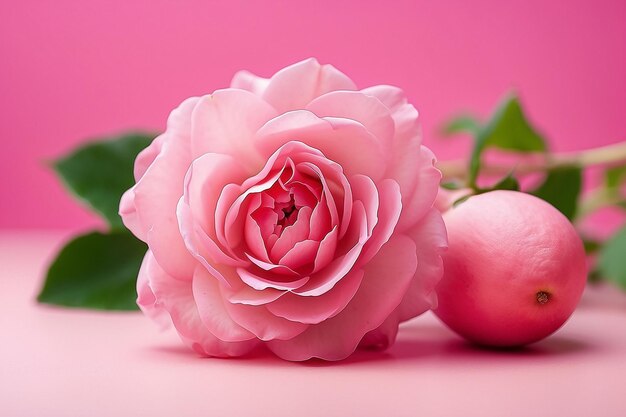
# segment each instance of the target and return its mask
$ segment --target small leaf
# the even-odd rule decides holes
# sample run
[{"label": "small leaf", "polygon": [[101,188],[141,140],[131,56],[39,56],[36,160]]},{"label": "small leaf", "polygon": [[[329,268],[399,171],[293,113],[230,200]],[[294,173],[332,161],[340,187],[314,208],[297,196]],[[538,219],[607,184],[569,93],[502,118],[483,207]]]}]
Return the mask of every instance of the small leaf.
[{"label": "small leaf", "polygon": [[576,166],[571,166],[550,170],[545,180],[532,194],[550,203],[565,215],[570,221],[575,216],[577,208],[579,195],[581,191],[582,183],[582,171],[580,167]]},{"label": "small leaf", "polygon": [[626,179],[626,165],[609,168],[605,171],[605,184],[607,188],[613,192],[618,192],[619,188]]},{"label": "small leaf", "polygon": [[136,280],[140,265],[147,249],[145,244],[126,231],[120,231],[107,234],[94,232],[75,238],[64,247],[49,268],[44,286],[37,299],[42,303],[73,307],[109,310],[136,310]]},{"label": "small leaf", "polygon": [[619,285],[622,289],[626,290],[626,227],[623,227],[609,240],[605,244],[599,254],[597,267],[603,277]]},{"label": "small leaf", "polygon": [[456,200],[452,203],[452,207],[454,208],[468,200],[468,199],[474,195],[475,194],[471,194],[462,197]]},{"label": "small leaf", "polygon": [[464,187],[463,185],[453,181],[449,182],[444,182],[440,184],[440,187],[445,189],[448,190],[458,190]]},{"label": "small leaf", "polygon": [[489,147],[496,147],[501,149],[522,152],[545,152],[547,148],[546,141],[529,122],[524,114],[518,98],[514,95],[508,95],[499,105],[487,124],[482,127],[477,133],[470,161],[470,173],[469,178],[470,184],[474,184],[480,170],[482,152]]},{"label": "small leaf", "polygon": [[604,279],[601,274],[597,269],[591,269],[593,270],[589,271],[588,276],[587,278],[588,282],[593,284],[598,283],[604,281]]},{"label": "small leaf", "polygon": [[155,135],[137,133],[125,135],[115,139],[89,143],[69,155],[54,162],[55,170],[69,190],[86,203],[94,210],[103,216],[112,229],[122,229],[123,225],[118,214],[119,201],[123,193],[134,184],[133,171],[134,160],[139,152],[149,145]]},{"label": "small leaf", "polygon": [[480,128],[480,123],[474,116],[468,115],[459,115],[446,122],[441,128],[441,134],[445,136],[449,136],[461,133],[466,133],[475,134]]},{"label": "small leaf", "polygon": [[583,243],[585,251],[588,254],[593,254],[597,252],[601,249],[603,243],[599,241],[594,239],[588,238],[583,237]]},{"label": "small leaf", "polygon": [[520,186],[518,180],[514,177],[512,172],[491,187],[483,192],[498,190],[503,190],[520,191]]}]

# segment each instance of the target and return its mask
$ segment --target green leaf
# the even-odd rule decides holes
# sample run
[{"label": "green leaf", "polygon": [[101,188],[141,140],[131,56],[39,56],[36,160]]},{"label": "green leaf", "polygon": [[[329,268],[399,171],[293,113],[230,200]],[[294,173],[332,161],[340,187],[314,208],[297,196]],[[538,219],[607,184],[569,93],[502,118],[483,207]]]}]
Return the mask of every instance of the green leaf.
[{"label": "green leaf", "polygon": [[77,237],[65,246],[49,268],[44,286],[37,298],[42,303],[71,307],[77,307],[108,310],[136,310],[136,280],[140,265],[147,249],[145,244],[126,231],[119,231],[108,234],[94,232]]},{"label": "green leaf", "polygon": [[609,168],[605,171],[605,184],[607,188],[613,192],[618,192],[622,182],[626,180],[626,165]]},{"label": "green leaf", "polygon": [[489,147],[495,147],[506,150],[521,152],[545,152],[547,148],[546,141],[529,122],[523,112],[519,99],[514,95],[508,95],[499,105],[487,124],[480,129],[476,135],[475,142],[470,161],[470,173],[469,178],[470,184],[474,185],[479,174],[481,162],[481,156],[484,150]]},{"label": "green leaf", "polygon": [[572,166],[568,167],[562,167],[550,170],[545,180],[532,194],[550,203],[565,215],[569,220],[573,219],[576,213],[578,202],[578,198],[580,194],[582,185],[582,169],[577,166]]},{"label": "green leaf", "polygon": [[597,267],[603,277],[615,283],[626,291],[626,227],[623,227],[609,240],[605,244],[599,254]]},{"label": "green leaf", "polygon": [[55,161],[53,165],[57,173],[69,190],[74,193],[76,197],[83,201],[94,210],[102,215],[112,229],[122,229],[123,225],[118,214],[119,201],[123,193],[134,184],[133,171],[134,160],[139,152],[150,144],[155,135],[138,133],[128,134],[117,138],[90,143],[80,148],[71,154]]},{"label": "green leaf", "polygon": [[585,251],[588,254],[593,254],[597,252],[601,249],[603,243],[599,241],[594,239],[584,237],[582,238]]},{"label": "green leaf", "polygon": [[512,172],[505,177],[500,180],[500,181],[490,188],[486,190],[482,190],[485,192],[497,190],[503,190],[520,191],[520,186],[518,180],[514,177]]},{"label": "green leaf", "polygon": [[445,136],[449,136],[461,133],[466,133],[475,134],[480,128],[480,123],[474,116],[468,115],[459,115],[455,117],[444,123],[444,124],[441,128],[441,133]]},{"label": "green leaf", "polygon": [[475,194],[471,194],[462,197],[456,200],[452,203],[452,207],[454,208],[458,206],[466,201]]},{"label": "green leaf", "polygon": [[440,184],[440,187],[447,190],[458,190],[464,187],[462,184],[461,184],[457,182],[452,181],[448,182],[444,182]]},{"label": "green leaf", "polygon": [[597,269],[592,269],[588,274],[587,281],[588,279],[588,283],[595,284],[604,281],[604,279],[601,274]]}]

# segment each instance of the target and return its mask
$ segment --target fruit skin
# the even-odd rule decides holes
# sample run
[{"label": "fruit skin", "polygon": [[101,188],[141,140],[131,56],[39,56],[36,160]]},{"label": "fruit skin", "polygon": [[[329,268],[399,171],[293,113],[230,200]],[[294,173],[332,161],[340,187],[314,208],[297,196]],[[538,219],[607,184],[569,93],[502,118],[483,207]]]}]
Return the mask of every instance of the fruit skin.
[{"label": "fruit skin", "polygon": [[512,191],[495,191],[471,197],[443,215],[448,232],[449,249],[444,255],[444,275],[437,288],[439,304],[434,313],[453,330],[467,339],[478,344],[497,347],[515,347],[535,342],[548,336],[562,326],[575,309],[586,283],[587,269],[582,241],[567,218],[548,203],[531,195]]}]

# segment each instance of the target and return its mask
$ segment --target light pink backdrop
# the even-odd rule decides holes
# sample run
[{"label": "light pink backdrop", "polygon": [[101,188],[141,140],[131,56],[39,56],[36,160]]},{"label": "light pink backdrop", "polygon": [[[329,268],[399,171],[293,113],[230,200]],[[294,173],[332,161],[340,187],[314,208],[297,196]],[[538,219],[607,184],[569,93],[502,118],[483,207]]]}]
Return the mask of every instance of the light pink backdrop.
[{"label": "light pink backdrop", "polygon": [[87,138],[132,128],[163,129],[168,112],[185,98],[227,86],[234,71],[244,68],[265,76],[290,63],[312,56],[341,68],[361,86],[385,83],[402,86],[420,111],[427,143],[439,153],[440,159],[462,154],[467,142],[441,143],[436,136],[436,126],[458,109],[475,109],[484,116],[504,92],[512,88],[520,91],[531,115],[561,150],[579,149],[626,139],[626,4],[625,0],[515,1],[322,1],[306,2],[286,1],[260,2],[63,0],[49,1],[2,1],[0,5],[0,228],[84,228],[98,222],[69,198],[45,166],[45,160],[62,154]]}]

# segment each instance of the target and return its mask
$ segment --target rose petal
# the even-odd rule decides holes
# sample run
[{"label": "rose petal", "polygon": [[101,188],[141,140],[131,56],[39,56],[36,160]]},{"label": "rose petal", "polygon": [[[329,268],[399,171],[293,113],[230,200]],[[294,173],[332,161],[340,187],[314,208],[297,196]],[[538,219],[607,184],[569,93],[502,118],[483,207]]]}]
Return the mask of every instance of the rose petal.
[{"label": "rose petal", "polygon": [[[400,221],[399,230],[403,230],[418,221],[431,204],[432,189],[430,183],[434,178],[435,174],[428,171],[428,167],[433,164],[424,153],[421,144],[417,110],[408,102],[403,91],[396,87],[382,85],[365,89],[360,92],[377,98],[390,109],[395,127],[395,137],[391,159],[385,176],[396,180],[400,186],[404,210]],[[425,176],[429,179],[421,179]]]},{"label": "rose petal", "polygon": [[246,264],[237,259],[232,258],[225,254],[215,242],[207,236],[205,232],[193,222],[193,218],[188,204],[184,201],[184,197],[181,197],[177,209],[177,216],[179,220],[181,231],[181,235],[190,254],[213,275],[221,281],[224,285],[231,286],[236,284],[229,281],[216,270],[215,265],[223,264],[234,267],[239,266],[245,266]]},{"label": "rose petal", "polygon": [[301,334],[289,340],[280,341],[276,340],[268,342],[267,346],[277,355],[287,360],[300,361],[315,357],[327,360],[342,360],[353,352],[365,334],[381,325],[400,303],[414,275],[417,266],[416,247],[412,240],[404,236],[395,236],[384,246],[376,257],[367,265],[364,278],[358,291],[348,305],[337,316],[310,327]]},{"label": "rose petal", "polygon": [[161,134],[154,139],[148,147],[147,147],[138,154],[135,160],[134,167],[134,177],[136,182],[140,180],[149,167],[154,161],[160,152],[162,147],[163,142],[166,140],[167,136],[166,134]]},{"label": "rose petal", "polygon": [[412,105],[408,103],[405,93],[399,88],[387,85],[378,85],[361,90],[361,94],[369,95],[375,97],[380,101],[391,111],[391,115],[394,121],[396,136],[400,138],[412,137],[415,141],[417,146],[421,145],[417,135],[418,131],[418,112]]},{"label": "rose petal", "polygon": [[317,324],[341,312],[354,296],[358,289],[364,275],[363,270],[352,270],[342,279],[338,282],[332,290],[316,297],[303,297],[291,292],[287,293],[275,301],[267,305],[268,310],[274,314],[292,321],[296,321],[311,324]]},{"label": "rose petal", "polygon": [[367,224],[365,210],[361,201],[356,201],[353,207],[354,211],[352,218],[354,223],[351,227],[355,236],[343,240],[347,240],[350,242],[345,244],[349,249],[344,255],[336,257],[332,262],[313,276],[309,282],[302,287],[293,292],[303,296],[318,296],[332,289],[338,281],[342,279],[352,268],[356,262],[367,239]]},{"label": "rose petal", "polygon": [[168,275],[159,265],[150,252],[146,255],[148,259],[146,265],[149,282],[158,303],[169,312],[173,323],[182,340],[194,350],[202,355],[221,357],[238,356],[246,354],[258,344],[258,340],[254,339],[240,342],[225,342],[212,335],[201,320],[193,297],[191,281],[182,281]]},{"label": "rose petal", "polygon": [[395,342],[399,327],[400,320],[399,319],[397,309],[389,315],[382,324],[375,329],[368,332],[359,343],[359,347],[369,349],[384,350],[391,346]]},{"label": "rose petal", "polygon": [[242,70],[236,73],[233,78],[231,82],[231,87],[246,90],[251,92],[256,95],[261,96],[264,92],[268,85],[270,80],[269,79],[257,76],[248,71]]},{"label": "rose petal", "polygon": [[310,222],[310,230],[309,239],[318,241],[324,238],[325,236],[332,227],[338,227],[332,225],[329,207],[326,203],[326,198],[323,194],[318,202],[312,211]]},{"label": "rose petal", "polygon": [[135,197],[134,186],[123,193],[120,201],[119,214],[122,219],[124,225],[138,238],[143,241],[147,241],[146,231],[143,226],[135,205]]},{"label": "rose petal", "polygon": [[439,186],[441,179],[441,172],[434,166],[436,159],[432,152],[427,148],[421,145],[419,156],[419,160],[412,162],[420,169],[416,175],[417,180],[411,193],[403,190],[403,208],[401,216],[398,222],[397,231],[401,232],[412,226],[424,216],[433,205],[438,192]]},{"label": "rose petal", "polygon": [[[155,160],[162,150],[163,144],[173,138],[176,143],[175,146],[181,147],[185,150],[185,138],[189,136],[189,129],[186,124],[191,115],[193,109],[199,98],[193,97],[186,100],[177,108],[170,113],[167,124],[168,128],[166,132],[155,139],[150,146],[140,153],[135,161],[134,172],[135,178],[138,184],[149,168],[148,164],[153,164]],[[125,226],[136,236],[143,241],[147,241],[147,233],[151,226],[149,223],[150,219],[146,219],[147,225],[137,211],[138,209],[135,201],[136,197],[135,189],[139,186],[137,184],[125,192],[121,200],[119,213]],[[184,178],[184,172],[179,178]]]},{"label": "rose petal", "polygon": [[298,242],[280,259],[278,263],[286,266],[293,270],[297,270],[305,265],[310,264],[314,261],[320,245],[320,242],[309,240],[304,240],[299,242]]},{"label": "rose petal", "polygon": [[[189,137],[189,120],[192,108],[197,104],[198,98],[187,99],[178,109],[173,111],[168,120],[168,127],[166,132],[168,139],[163,143],[161,151],[140,180],[133,188],[132,201],[142,228],[142,232],[136,235],[146,241],[158,263],[171,275],[179,279],[190,280],[195,266],[194,258],[188,252],[179,231],[179,227],[176,217],[177,204],[182,194],[185,173],[191,162],[188,143]],[[123,218],[133,219],[128,210],[122,210]],[[128,226],[132,227],[138,223],[130,221]],[[131,229],[135,234],[136,230]]]},{"label": "rose petal", "polygon": [[418,266],[413,280],[402,302],[398,308],[399,320],[404,321],[414,317],[430,309],[436,308],[437,304],[436,294],[434,290],[443,273],[443,263],[441,257],[442,252],[447,248],[447,235],[445,225],[440,213],[435,209],[431,209],[423,219],[411,229],[407,233],[415,243],[417,250]]},{"label": "rose petal", "polygon": [[[276,223],[277,216],[273,210],[265,208],[261,211],[257,211],[253,214],[247,214],[245,221],[244,234],[247,247],[249,248],[254,256],[265,262],[270,262],[265,243],[266,238],[271,234],[271,230]],[[260,223],[263,227],[263,230],[260,225]]]},{"label": "rose petal", "polygon": [[266,307],[262,305],[251,305],[226,303],[225,305],[229,315],[240,325],[254,334],[260,339],[264,341],[273,340],[285,340],[290,339],[298,335],[307,329],[308,325],[302,323],[290,321],[276,316],[268,311]]},{"label": "rose petal", "polygon": [[208,261],[226,263],[232,265],[237,265],[241,263],[231,256],[229,249],[225,250],[219,246],[216,238],[215,219],[215,213],[222,189],[225,185],[233,183],[241,183],[245,178],[245,173],[237,161],[232,156],[210,153],[202,156],[194,161],[188,171],[185,178],[184,195],[177,208],[177,215],[180,233],[189,251],[204,264]]},{"label": "rose petal", "polygon": [[247,91],[236,89],[217,90],[213,94],[202,97],[195,107],[192,115],[191,146],[192,154],[195,158],[207,153],[217,153],[231,155],[240,160],[241,165],[252,171],[263,166],[264,161],[251,145],[251,141],[258,129],[277,114],[275,110],[262,99]]},{"label": "rose petal", "polygon": [[[298,276],[298,273],[294,271],[290,268],[284,265],[281,265],[269,262],[265,262],[256,258],[249,254],[246,254],[247,258],[254,264],[264,271],[271,271],[271,274],[276,274],[285,275],[293,277]],[[260,270],[256,272],[261,272]]]},{"label": "rose petal", "polygon": [[353,200],[351,186],[344,173],[342,168],[339,164],[317,155],[310,155],[310,162],[305,162],[298,165],[304,172],[307,168],[318,177],[322,183],[322,187],[331,216],[331,224],[334,226],[337,222],[337,217],[338,211],[342,213],[340,224],[340,228],[339,237],[342,238],[345,234],[351,220],[352,204]]},{"label": "rose petal", "polygon": [[378,208],[378,222],[373,231],[372,236],[365,245],[361,256],[358,263],[362,264],[367,263],[389,239],[392,235],[399,219],[402,209],[401,195],[399,186],[394,180],[386,179],[379,183],[377,187],[379,195],[380,205]]},{"label": "rose petal", "polygon": [[312,209],[309,207],[302,207],[297,214],[297,219],[293,225],[284,228],[280,236],[273,246],[270,252],[270,258],[276,263],[280,263],[279,260],[287,254],[297,243],[305,240],[308,238],[310,230],[310,220]]},{"label": "rose petal", "polygon": [[223,291],[223,293],[228,301],[235,304],[257,305],[261,305],[270,303],[287,293],[281,290],[277,290],[272,288],[268,288],[263,290],[258,290],[246,285],[235,290]]},{"label": "rose petal", "polygon": [[159,326],[163,329],[171,325],[171,320],[167,312],[157,300],[150,286],[150,278],[148,272],[148,266],[149,258],[153,256],[151,254],[148,250],[143,259],[138,275],[136,287],[137,287],[137,304],[144,314],[160,325]]},{"label": "rose petal", "polygon": [[318,251],[315,258],[314,265],[313,273],[317,272],[323,268],[331,262],[336,252],[338,241],[338,229],[335,225],[332,230],[321,240]]},{"label": "rose petal", "polygon": [[329,159],[340,163],[344,171],[349,175],[361,173],[375,180],[380,179],[386,165],[384,149],[380,142],[361,124],[353,120],[336,118],[320,118],[311,112],[304,110],[285,113],[269,121],[258,131],[255,141],[255,145],[262,155],[267,157],[282,145],[295,140],[302,142],[322,152]]},{"label": "rose petal", "polygon": [[350,183],[352,190],[354,201],[361,201],[364,205],[367,222],[367,229],[368,237],[371,235],[378,221],[379,197],[377,188],[373,181],[368,177],[361,175],[356,175],[350,178]]},{"label": "rose petal", "polygon": [[385,148],[390,149],[394,138],[395,130],[394,121],[391,116],[390,110],[379,100],[375,97],[354,91],[333,91],[317,98],[307,105],[306,109],[314,113],[319,117],[330,117],[351,119],[359,122],[383,144]]},{"label": "rose petal", "polygon": [[238,268],[237,272],[243,282],[256,290],[263,290],[269,288],[280,290],[290,290],[299,288],[309,280],[309,277],[303,277],[298,279],[281,281],[273,278],[279,278],[275,275],[263,276],[260,274],[255,274],[243,268]]},{"label": "rose petal", "polygon": [[193,296],[195,300],[200,318],[209,331],[218,338],[226,342],[238,342],[248,340],[256,337],[251,333],[233,321],[226,311],[222,297],[219,288],[220,285],[217,279],[213,276],[204,268],[198,267],[195,271],[192,284]]},{"label": "rose petal", "polygon": [[245,207],[249,202],[247,196],[269,190],[276,183],[288,166],[286,155],[292,152],[301,152],[310,149],[303,144],[289,143],[283,146],[272,155],[259,173],[248,179],[240,186],[232,184],[225,186],[221,193],[215,213],[216,231],[218,239],[225,247],[234,248],[238,246],[243,236],[243,229],[246,220],[239,214],[247,211]]},{"label": "rose petal", "polygon": [[282,69],[271,78],[263,94],[263,98],[277,109],[280,113],[303,108],[315,98],[334,90],[355,90],[356,86],[349,78],[331,65],[320,65],[316,59],[310,58]]},{"label": "rose petal", "polygon": [[282,169],[270,177],[247,189],[243,186],[232,184],[225,186],[220,196],[216,210],[216,232],[219,242],[225,247],[232,249],[238,247],[244,236],[243,230],[245,225],[245,216],[240,213],[247,213],[249,201],[248,197],[253,194],[260,193],[269,189],[274,185],[282,173]]}]

